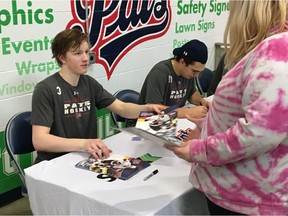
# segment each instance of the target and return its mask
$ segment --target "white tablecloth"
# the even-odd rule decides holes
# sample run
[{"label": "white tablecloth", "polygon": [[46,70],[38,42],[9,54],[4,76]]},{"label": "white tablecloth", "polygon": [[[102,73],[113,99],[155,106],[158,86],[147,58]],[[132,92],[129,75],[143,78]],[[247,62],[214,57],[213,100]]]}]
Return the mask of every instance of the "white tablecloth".
[{"label": "white tablecloth", "polygon": [[[97,179],[97,174],[86,170],[75,168],[75,164],[81,160],[87,158],[88,154],[81,152],[70,153],[50,161],[44,161],[25,169],[30,204],[34,215],[87,215],[91,214],[96,215],[156,215],[154,214],[163,215],[208,214],[205,196],[201,193],[194,189],[188,181],[188,177],[190,170],[190,164],[176,157],[174,154],[162,147],[154,144],[147,140],[133,141],[131,134],[121,133],[103,140],[112,149],[115,154],[137,157],[147,153],[163,157],[154,162],[148,167],[126,181],[117,179],[115,182],[108,182],[102,179]],[[146,181],[143,181],[143,178],[157,168],[160,172]]]}]

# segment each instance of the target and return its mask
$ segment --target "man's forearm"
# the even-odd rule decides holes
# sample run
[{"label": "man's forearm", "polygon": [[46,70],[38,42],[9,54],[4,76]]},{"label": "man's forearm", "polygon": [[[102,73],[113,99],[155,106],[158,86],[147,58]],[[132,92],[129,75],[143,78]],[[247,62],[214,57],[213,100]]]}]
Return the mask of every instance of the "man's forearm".
[{"label": "man's forearm", "polygon": [[200,105],[204,104],[202,103],[204,99],[202,97],[198,91],[196,91],[196,93],[195,91],[191,97],[191,100],[189,102],[196,105]]}]

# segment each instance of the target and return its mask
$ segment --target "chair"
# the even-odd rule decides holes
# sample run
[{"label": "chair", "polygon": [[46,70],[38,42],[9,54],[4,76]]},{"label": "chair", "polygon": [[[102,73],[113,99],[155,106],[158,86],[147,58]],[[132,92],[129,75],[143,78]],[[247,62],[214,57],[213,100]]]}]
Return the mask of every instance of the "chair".
[{"label": "chair", "polygon": [[[139,96],[140,96],[139,92],[136,91],[131,89],[122,89],[124,90],[120,90],[115,93],[114,96],[118,99],[124,102],[128,102],[137,104],[138,102]],[[114,122],[116,127],[119,128],[120,126],[120,122],[127,123],[128,120],[129,122],[129,119],[124,118],[120,116],[115,113],[111,112],[111,116],[113,121]]]},{"label": "chair", "polygon": [[214,73],[213,79],[212,79],[208,89],[207,92],[207,96],[213,95],[215,92],[218,85],[222,78],[228,71],[228,69],[226,67],[225,60],[226,52],[221,58]]},{"label": "chair", "polygon": [[207,93],[209,87],[212,80],[214,74],[213,73],[210,69],[206,68],[205,68],[195,80],[196,80],[196,86],[201,95],[205,94],[206,93]]},{"label": "chair", "polygon": [[5,132],[4,136],[6,148],[10,158],[11,158],[14,170],[18,172],[22,182],[25,188],[21,191],[26,190],[25,176],[24,171],[17,160],[17,155],[19,155],[29,153],[35,151],[34,147],[32,143],[32,125],[30,124],[31,112],[29,111],[24,111],[26,112],[22,112],[18,113],[11,117],[11,118],[8,122],[5,128]]}]

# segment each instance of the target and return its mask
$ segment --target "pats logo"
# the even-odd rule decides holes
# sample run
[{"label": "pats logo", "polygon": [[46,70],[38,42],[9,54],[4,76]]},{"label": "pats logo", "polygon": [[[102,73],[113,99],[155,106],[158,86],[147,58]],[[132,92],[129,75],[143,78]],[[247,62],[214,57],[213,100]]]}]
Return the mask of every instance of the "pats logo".
[{"label": "pats logo", "polygon": [[[170,0],[88,0],[87,5],[89,10],[85,11],[85,0],[71,0],[70,2],[73,19],[68,23],[66,28],[78,28],[85,32],[89,33],[91,45],[91,51],[96,52],[96,63],[102,64],[105,68],[108,79],[109,80],[116,66],[123,57],[134,47],[143,42],[163,36],[169,28],[171,21],[171,11]],[[86,13],[88,16],[88,26],[85,21]]]}]

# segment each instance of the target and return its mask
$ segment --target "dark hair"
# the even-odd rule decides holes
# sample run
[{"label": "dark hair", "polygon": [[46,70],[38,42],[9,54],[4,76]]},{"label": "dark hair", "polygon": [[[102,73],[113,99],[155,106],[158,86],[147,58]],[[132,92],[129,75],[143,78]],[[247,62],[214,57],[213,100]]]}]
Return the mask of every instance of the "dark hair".
[{"label": "dark hair", "polygon": [[89,39],[88,34],[84,33],[77,29],[65,29],[57,34],[53,40],[51,48],[52,50],[52,58],[55,58],[59,66],[62,66],[62,63],[59,58],[66,55],[66,54],[71,48],[77,50],[85,40],[89,45]]}]

